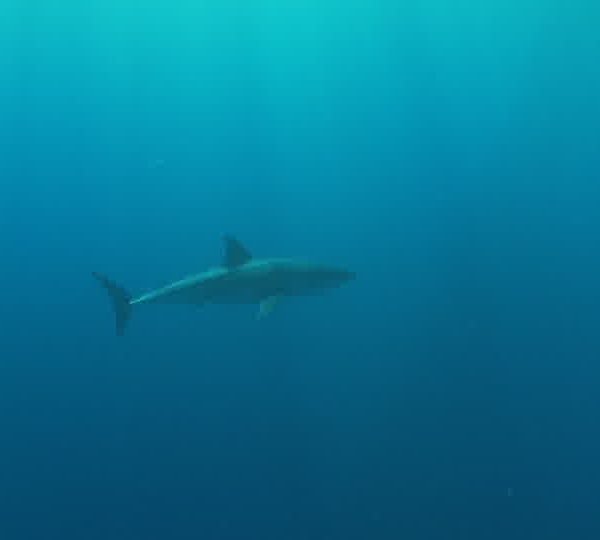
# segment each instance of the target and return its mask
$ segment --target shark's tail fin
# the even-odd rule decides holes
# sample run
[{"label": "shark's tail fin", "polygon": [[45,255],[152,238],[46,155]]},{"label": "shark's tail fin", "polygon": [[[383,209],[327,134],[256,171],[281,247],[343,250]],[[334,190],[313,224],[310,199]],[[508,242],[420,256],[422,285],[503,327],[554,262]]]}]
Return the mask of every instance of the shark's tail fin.
[{"label": "shark's tail fin", "polygon": [[106,277],[98,273],[94,272],[92,274],[107,291],[111,300],[115,312],[116,328],[116,333],[119,337],[124,334],[125,328],[131,312],[131,306],[130,302],[131,298],[127,291]]}]

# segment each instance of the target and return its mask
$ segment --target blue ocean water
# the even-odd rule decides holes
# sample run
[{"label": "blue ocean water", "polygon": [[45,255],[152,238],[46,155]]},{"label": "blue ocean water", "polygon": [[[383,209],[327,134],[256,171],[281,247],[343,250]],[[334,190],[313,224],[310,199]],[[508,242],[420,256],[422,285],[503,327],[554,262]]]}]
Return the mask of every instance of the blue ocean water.
[{"label": "blue ocean water", "polygon": [[[600,337],[600,212],[600,7],[592,1],[527,0],[502,2],[310,0],[299,1],[249,0],[178,2],[5,0],[0,7],[0,229],[2,292],[0,323],[0,540],[267,539],[597,539],[600,534]],[[110,303],[89,274],[102,271],[136,293],[221,262],[223,234],[234,234],[257,256],[300,256],[352,268],[359,279],[330,294],[282,303],[269,318],[257,323],[255,307],[149,307],[135,311],[125,336],[116,339]]]}]

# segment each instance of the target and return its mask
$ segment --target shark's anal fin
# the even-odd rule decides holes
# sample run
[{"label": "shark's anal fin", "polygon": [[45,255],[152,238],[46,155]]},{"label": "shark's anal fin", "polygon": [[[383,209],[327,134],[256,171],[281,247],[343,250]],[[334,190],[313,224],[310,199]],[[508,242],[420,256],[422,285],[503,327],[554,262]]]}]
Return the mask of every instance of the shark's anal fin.
[{"label": "shark's anal fin", "polygon": [[271,296],[264,299],[260,302],[259,310],[257,318],[260,320],[269,315],[274,309],[280,300],[280,296]]},{"label": "shark's anal fin", "polygon": [[229,268],[232,268],[240,266],[250,261],[252,257],[249,251],[235,238],[231,236],[224,236],[225,248],[223,265]]}]

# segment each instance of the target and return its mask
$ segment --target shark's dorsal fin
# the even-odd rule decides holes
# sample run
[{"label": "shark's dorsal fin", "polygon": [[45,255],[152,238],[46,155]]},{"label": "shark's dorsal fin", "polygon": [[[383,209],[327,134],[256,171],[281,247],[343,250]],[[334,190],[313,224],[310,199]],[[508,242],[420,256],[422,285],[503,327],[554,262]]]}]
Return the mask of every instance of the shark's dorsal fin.
[{"label": "shark's dorsal fin", "polygon": [[267,316],[271,313],[278,303],[280,299],[276,294],[275,296],[271,296],[264,299],[260,302],[258,317],[259,320]]},{"label": "shark's dorsal fin", "polygon": [[225,247],[225,251],[223,265],[230,268],[238,267],[250,261],[252,257],[249,251],[235,238],[231,236],[224,236]]}]

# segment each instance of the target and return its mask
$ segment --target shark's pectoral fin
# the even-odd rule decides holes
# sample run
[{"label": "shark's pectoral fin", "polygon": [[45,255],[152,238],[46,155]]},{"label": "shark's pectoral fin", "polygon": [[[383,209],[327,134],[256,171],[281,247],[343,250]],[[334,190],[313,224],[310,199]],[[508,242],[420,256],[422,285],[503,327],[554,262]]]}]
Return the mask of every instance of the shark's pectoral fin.
[{"label": "shark's pectoral fin", "polygon": [[258,317],[259,320],[269,315],[274,309],[280,300],[280,296],[271,296],[264,299],[260,302]]},{"label": "shark's pectoral fin", "polygon": [[238,240],[231,236],[224,236],[225,250],[223,265],[230,268],[240,266],[250,261],[252,257],[250,253]]}]

